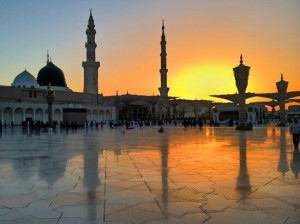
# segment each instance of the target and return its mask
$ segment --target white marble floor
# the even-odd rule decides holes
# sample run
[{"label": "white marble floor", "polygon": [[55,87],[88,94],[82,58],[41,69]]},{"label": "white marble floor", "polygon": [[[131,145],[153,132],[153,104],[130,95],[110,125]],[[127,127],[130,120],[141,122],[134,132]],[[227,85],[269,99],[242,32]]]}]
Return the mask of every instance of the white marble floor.
[{"label": "white marble floor", "polygon": [[59,130],[52,134],[31,132],[20,128],[4,129],[0,133],[0,224],[26,223],[65,224],[105,223],[109,224],[126,223],[145,223],[149,224],[178,223],[237,224],[244,223],[255,224],[259,223],[270,224],[293,224],[300,223],[300,156],[291,146],[291,139],[287,128],[270,127],[254,127],[254,131],[240,132],[228,127],[205,127],[201,130],[197,128],[167,127],[164,133],[158,133],[156,128],[148,128],[136,130],[129,130],[124,133],[117,129],[95,129],[71,131]]}]

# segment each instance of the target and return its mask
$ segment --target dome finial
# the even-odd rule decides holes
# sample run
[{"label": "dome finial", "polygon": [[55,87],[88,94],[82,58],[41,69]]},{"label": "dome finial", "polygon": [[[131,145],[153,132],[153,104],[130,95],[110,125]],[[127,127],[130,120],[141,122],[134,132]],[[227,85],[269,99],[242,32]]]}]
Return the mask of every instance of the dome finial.
[{"label": "dome finial", "polygon": [[240,64],[243,64],[243,57],[241,53],[240,60]]},{"label": "dome finial", "polygon": [[90,8],[90,16],[92,16],[92,8]]},{"label": "dome finial", "polygon": [[49,50],[47,50],[47,59],[46,64],[49,64]]},{"label": "dome finial", "polygon": [[164,30],[164,20],[162,20],[162,30]]},{"label": "dome finial", "polygon": [[281,81],[283,81],[283,73],[281,73]]}]

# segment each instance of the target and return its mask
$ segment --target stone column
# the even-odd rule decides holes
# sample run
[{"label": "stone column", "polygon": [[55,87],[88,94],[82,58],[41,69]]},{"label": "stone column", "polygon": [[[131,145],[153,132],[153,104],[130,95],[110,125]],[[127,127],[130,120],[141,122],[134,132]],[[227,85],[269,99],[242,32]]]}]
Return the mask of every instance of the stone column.
[{"label": "stone column", "polygon": [[245,127],[246,125],[245,110],[245,98],[243,94],[240,95],[239,106],[239,126]]},{"label": "stone column", "polygon": [[288,82],[283,79],[283,74],[281,74],[281,80],[277,82],[276,81],[276,85],[278,93],[278,100],[280,111],[280,121],[279,126],[284,126],[286,125],[285,114],[285,101],[287,93],[288,83]]}]

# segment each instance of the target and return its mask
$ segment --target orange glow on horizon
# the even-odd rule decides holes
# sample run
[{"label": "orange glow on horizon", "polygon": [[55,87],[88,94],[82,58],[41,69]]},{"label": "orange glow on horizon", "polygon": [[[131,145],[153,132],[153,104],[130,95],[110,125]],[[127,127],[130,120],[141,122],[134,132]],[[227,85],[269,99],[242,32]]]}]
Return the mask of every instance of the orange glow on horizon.
[{"label": "orange glow on horizon", "polygon": [[172,87],[171,91],[172,95],[180,96],[182,98],[187,98],[194,99],[190,97],[194,95],[196,99],[211,99],[210,95],[215,94],[219,94],[220,92],[229,93],[235,93],[236,89],[233,76],[230,74],[230,70],[226,69],[230,66],[221,63],[217,64],[209,63],[201,64],[189,66],[185,66],[175,73],[172,77],[169,82]]}]

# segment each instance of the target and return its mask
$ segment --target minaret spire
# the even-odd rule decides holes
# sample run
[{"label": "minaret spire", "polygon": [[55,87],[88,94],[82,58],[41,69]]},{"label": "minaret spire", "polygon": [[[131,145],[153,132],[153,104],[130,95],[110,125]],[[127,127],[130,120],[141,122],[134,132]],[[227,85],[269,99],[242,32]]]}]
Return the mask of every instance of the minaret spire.
[{"label": "minaret spire", "polygon": [[100,65],[100,64],[96,59],[95,48],[96,50],[97,45],[95,41],[95,37],[96,33],[93,16],[92,13],[92,9],[90,9],[90,14],[86,31],[87,38],[87,42],[85,43],[86,51],[86,62],[83,62],[82,65],[84,68],[84,92],[87,93],[91,93],[98,94],[98,69]]},{"label": "minaret spire", "polygon": [[160,94],[160,96],[164,99],[168,99],[168,93],[169,89],[167,86],[167,71],[168,73],[167,64],[167,60],[166,45],[165,34],[164,32],[165,28],[164,24],[164,20],[162,20],[162,30],[161,43],[160,41],[161,47],[161,55],[160,53],[161,59],[161,67],[160,71],[161,77],[161,87],[159,88]]},{"label": "minaret spire", "polygon": [[46,64],[49,64],[49,50],[47,50],[47,59]]}]

